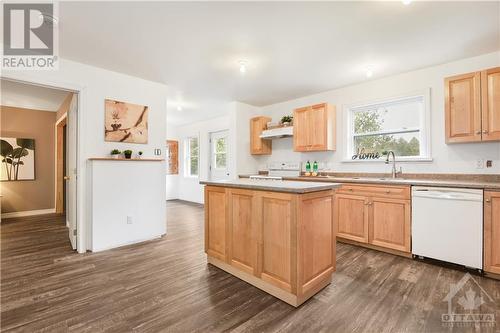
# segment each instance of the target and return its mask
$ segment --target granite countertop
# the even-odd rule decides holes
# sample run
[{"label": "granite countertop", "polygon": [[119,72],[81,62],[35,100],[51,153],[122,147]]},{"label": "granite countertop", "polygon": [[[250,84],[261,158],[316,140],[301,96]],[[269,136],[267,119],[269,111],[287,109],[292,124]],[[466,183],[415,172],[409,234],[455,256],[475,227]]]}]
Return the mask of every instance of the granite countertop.
[{"label": "granite countertop", "polygon": [[[472,188],[492,190],[500,190],[500,182],[480,181],[453,179],[425,179],[425,175],[422,174],[423,178],[406,178],[402,177],[393,179],[389,177],[349,177],[327,176],[315,176],[285,177],[284,180],[297,181],[304,181],[318,183],[327,183],[331,182],[338,183],[349,183],[372,184],[399,185],[427,186],[446,187],[455,187]],[[240,177],[245,178],[250,177],[246,175],[241,175]]]},{"label": "granite countertop", "polygon": [[321,182],[282,180],[269,180],[255,179],[241,178],[236,180],[200,181],[200,184],[215,186],[247,189],[280,192],[301,194],[321,191],[335,189],[342,185],[334,182]]}]

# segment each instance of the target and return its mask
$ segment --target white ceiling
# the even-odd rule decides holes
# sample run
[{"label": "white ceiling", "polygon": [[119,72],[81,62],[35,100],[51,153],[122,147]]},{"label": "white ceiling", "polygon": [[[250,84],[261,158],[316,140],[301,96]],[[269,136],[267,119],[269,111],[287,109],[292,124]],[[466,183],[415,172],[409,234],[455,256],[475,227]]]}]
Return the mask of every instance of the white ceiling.
[{"label": "white ceiling", "polygon": [[[500,2],[414,2],[406,6],[400,1],[387,2],[119,2],[60,2],[60,52],[62,57],[168,84],[172,88],[169,107],[169,119],[178,124],[221,114],[219,103],[235,100],[261,106],[332,89],[366,80],[366,67],[371,66],[374,72],[372,79],[495,51],[500,49]],[[248,72],[244,75],[240,75],[238,60],[248,60]],[[178,103],[184,107],[182,111],[176,111]]]},{"label": "white ceiling", "polygon": [[48,88],[35,85],[21,83],[2,79],[0,82],[0,104],[3,106],[7,106],[30,109],[56,112],[59,108],[69,92],[67,91]]}]

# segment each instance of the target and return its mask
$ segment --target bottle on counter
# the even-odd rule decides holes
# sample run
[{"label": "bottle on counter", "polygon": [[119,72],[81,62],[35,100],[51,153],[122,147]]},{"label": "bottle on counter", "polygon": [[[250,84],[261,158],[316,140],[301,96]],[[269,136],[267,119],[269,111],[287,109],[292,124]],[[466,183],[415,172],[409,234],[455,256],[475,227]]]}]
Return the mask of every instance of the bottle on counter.
[{"label": "bottle on counter", "polygon": [[311,165],[309,159],[306,163],[306,171],[305,175],[308,176],[310,176],[311,172]]},{"label": "bottle on counter", "polygon": [[313,163],[312,175],[315,176],[319,175],[318,174],[318,163],[319,162],[315,161]]}]

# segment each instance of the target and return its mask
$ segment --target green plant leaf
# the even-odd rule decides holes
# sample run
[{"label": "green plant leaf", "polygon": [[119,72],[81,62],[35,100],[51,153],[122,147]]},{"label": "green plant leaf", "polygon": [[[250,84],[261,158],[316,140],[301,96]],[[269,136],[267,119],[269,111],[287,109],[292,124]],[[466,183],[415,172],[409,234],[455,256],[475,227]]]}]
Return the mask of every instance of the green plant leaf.
[{"label": "green plant leaf", "polygon": [[5,157],[12,153],[13,149],[12,145],[8,142],[2,139],[1,141],[0,139],[0,155],[4,157]]},{"label": "green plant leaf", "polygon": [[28,155],[29,154],[28,150],[24,148],[18,147],[13,150],[12,155],[13,158],[21,158]]},{"label": "green plant leaf", "polygon": [[18,138],[16,140],[17,145],[18,145],[23,148],[33,150],[35,149],[35,141],[34,139]]}]

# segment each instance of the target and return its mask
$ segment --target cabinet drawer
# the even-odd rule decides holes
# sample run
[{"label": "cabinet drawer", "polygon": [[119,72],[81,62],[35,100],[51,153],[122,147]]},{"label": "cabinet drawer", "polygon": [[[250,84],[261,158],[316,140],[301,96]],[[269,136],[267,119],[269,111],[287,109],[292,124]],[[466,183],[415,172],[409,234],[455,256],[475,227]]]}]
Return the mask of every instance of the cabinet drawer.
[{"label": "cabinet drawer", "polygon": [[343,184],[342,187],[337,190],[337,193],[350,194],[377,197],[391,198],[410,199],[410,186],[400,186],[386,185],[348,184]]}]

